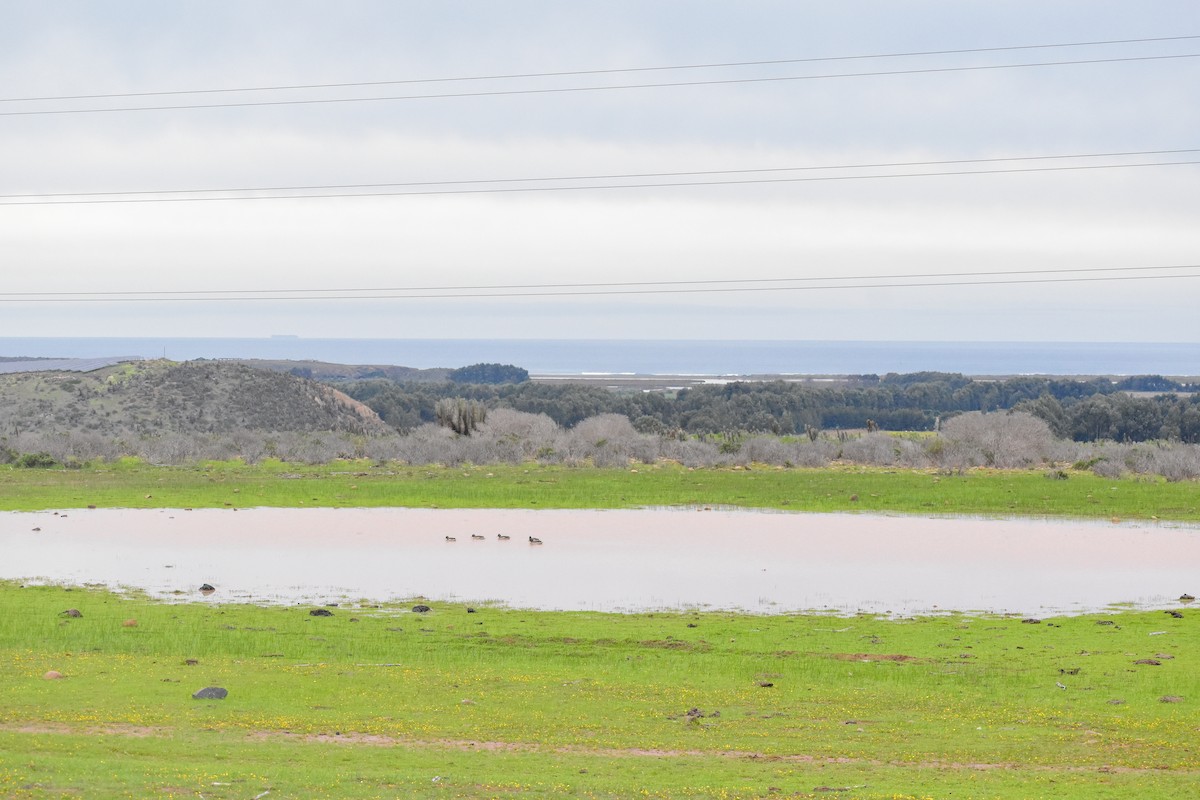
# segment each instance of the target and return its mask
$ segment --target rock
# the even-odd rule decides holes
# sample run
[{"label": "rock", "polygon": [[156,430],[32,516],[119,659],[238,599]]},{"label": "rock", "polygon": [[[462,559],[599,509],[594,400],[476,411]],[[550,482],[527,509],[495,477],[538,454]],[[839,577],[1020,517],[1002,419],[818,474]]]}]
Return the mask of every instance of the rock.
[{"label": "rock", "polygon": [[184,665],[191,666],[195,666],[199,664],[198,659],[193,658],[189,658],[184,661]]},{"label": "rock", "polygon": [[222,687],[206,687],[199,690],[191,696],[195,699],[209,699],[222,700],[227,697],[228,691]]},{"label": "rock", "polygon": [[64,675],[60,672],[56,670],[50,670],[45,672],[43,676],[44,680],[55,680],[64,678]]},{"label": "rock", "polygon": [[476,609],[472,607],[467,607],[466,609],[466,613],[470,614],[477,613]]},{"label": "rock", "polygon": [[1035,618],[1025,618],[1020,621],[1024,624],[1041,624],[1042,620]]},{"label": "rock", "polygon": [[72,608],[62,611],[61,615],[74,618],[79,618],[83,616],[81,612],[77,609]]},{"label": "rock", "polygon": [[1161,660],[1150,658],[1140,659],[1133,662],[1138,665],[1161,665]]},{"label": "rock", "polygon": [[1112,620],[1098,620],[1095,624],[1105,626],[1110,626],[1115,625],[1115,622]]},{"label": "rock", "polygon": [[319,617],[329,617],[333,616],[333,612],[327,609],[323,608],[317,608],[309,611],[310,616]]},{"label": "rock", "polygon": [[412,611],[416,613],[429,613],[432,609],[427,605],[420,604],[413,606]]},{"label": "rock", "polygon": [[1171,695],[1165,695],[1159,698],[1159,702],[1166,703],[1176,703],[1183,702],[1183,697],[1179,696]]},{"label": "rock", "polygon": [[127,619],[122,622],[122,626],[128,628],[137,627],[138,623],[136,619]]}]

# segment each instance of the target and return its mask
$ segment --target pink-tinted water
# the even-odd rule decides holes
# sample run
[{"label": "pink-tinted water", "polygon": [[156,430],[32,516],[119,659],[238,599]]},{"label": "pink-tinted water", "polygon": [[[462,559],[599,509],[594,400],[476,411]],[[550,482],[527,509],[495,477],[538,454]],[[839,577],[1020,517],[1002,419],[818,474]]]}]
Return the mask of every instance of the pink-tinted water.
[{"label": "pink-tinted water", "polygon": [[[579,511],[364,509],[246,509],[242,510],[92,510],[0,514],[0,577],[140,588],[161,596],[180,590],[192,597],[205,581],[219,588],[211,600],[328,602],[345,600],[454,599],[548,609],[633,610],[688,607],[734,609],[768,613],[820,609],[904,614],[943,610],[1033,613],[1042,611],[1083,612],[1125,602],[1154,607],[1200,589],[1200,527],[1107,523],[681,510]],[[531,546],[530,535],[545,543]]]}]

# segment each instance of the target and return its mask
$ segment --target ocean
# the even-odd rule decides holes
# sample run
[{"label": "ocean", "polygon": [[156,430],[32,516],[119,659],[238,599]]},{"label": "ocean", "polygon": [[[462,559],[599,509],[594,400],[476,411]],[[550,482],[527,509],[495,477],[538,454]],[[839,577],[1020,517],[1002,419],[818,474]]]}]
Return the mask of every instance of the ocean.
[{"label": "ocean", "polygon": [[384,364],[423,368],[464,366],[477,363],[503,363],[521,367],[536,375],[632,374],[651,375],[834,375],[929,371],[954,372],[975,376],[1036,374],[1053,375],[1128,375],[1151,374],[1180,377],[1200,377],[1200,343],[995,342],[591,340],[343,339],[281,336],[258,338],[0,338],[0,356],[95,358],[121,355],[182,360],[225,358],[312,360],[350,364]]}]

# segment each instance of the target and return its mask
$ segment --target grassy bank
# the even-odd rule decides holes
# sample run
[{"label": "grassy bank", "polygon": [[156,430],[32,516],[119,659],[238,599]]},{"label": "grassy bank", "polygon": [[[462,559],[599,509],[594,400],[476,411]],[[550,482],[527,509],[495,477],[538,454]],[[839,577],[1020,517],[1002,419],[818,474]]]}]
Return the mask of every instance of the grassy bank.
[{"label": "grassy bank", "polygon": [[628,469],[573,468],[558,466],[418,467],[352,462],[315,466],[270,462],[253,465],[225,461],[189,467],[160,467],[130,460],[69,470],[0,468],[0,510],[37,510],[88,506],[142,508],[185,507],[287,507],[622,508],[670,505],[720,505],[816,512],[851,511],[926,514],[1032,515],[1200,521],[1200,487],[1196,483],[1132,478],[1106,479],[1087,472],[997,471],[975,470],[960,475],[854,467],[817,469],[783,468],[688,470],[669,463]]},{"label": "grassy bank", "polygon": [[[614,614],[535,612],[436,604],[428,615],[397,607],[336,607],[328,617],[313,617],[309,607],[262,607],[222,604],[219,596],[171,605],[91,590],[0,585],[0,797],[66,797],[437,797],[740,798],[773,796],[883,798],[1184,797],[1200,779],[1194,704],[1200,700],[1200,612],[1184,607],[1180,619],[1159,611],[1024,622],[1017,618],[952,616],[899,620],[810,616],[749,617],[722,613]],[[195,700],[191,693],[210,684],[229,689],[225,700]]]}]

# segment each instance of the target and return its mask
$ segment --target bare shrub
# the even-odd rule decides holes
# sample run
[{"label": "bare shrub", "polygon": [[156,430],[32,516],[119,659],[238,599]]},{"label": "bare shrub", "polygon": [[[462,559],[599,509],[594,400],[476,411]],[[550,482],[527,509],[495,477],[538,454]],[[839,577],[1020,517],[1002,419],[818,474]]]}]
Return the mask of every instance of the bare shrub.
[{"label": "bare shrub", "polygon": [[881,466],[891,466],[896,464],[899,454],[898,440],[886,433],[880,432],[874,432],[848,441],[841,447],[842,458],[854,463]]},{"label": "bare shrub", "polygon": [[786,444],[777,437],[762,435],[752,435],[742,442],[737,454],[740,463],[756,463],[774,465],[780,465],[792,461],[793,448]]},{"label": "bare shrub", "polygon": [[1091,471],[1096,475],[1100,477],[1109,478],[1113,479],[1122,477],[1127,471],[1123,462],[1118,460],[1098,459],[1092,466]]},{"label": "bare shrub", "polygon": [[717,445],[712,443],[695,439],[678,440],[672,439],[663,441],[662,457],[675,461],[686,467],[696,468],[717,466],[728,462],[728,456],[721,453]]},{"label": "bare shrub", "polygon": [[276,456],[283,460],[311,464],[327,463],[342,458],[354,458],[361,454],[352,436],[329,431],[308,433],[296,432],[281,433],[276,435]]},{"label": "bare shrub", "polygon": [[837,457],[840,446],[833,442],[823,439],[817,441],[801,442],[794,447],[789,460],[796,466],[813,468],[827,466]]},{"label": "bare shrub", "polygon": [[397,461],[401,460],[402,446],[402,437],[397,435],[370,437],[364,441],[364,456],[378,462]]},{"label": "bare shrub", "polygon": [[158,435],[144,437],[137,442],[137,455],[149,463],[163,465],[182,465],[195,460],[195,445],[192,436],[173,433],[164,433]]},{"label": "bare shrub", "polygon": [[1200,478],[1200,447],[1193,445],[1185,445],[1180,444],[1164,448],[1161,452],[1155,471],[1170,481],[1192,480]]},{"label": "bare shrub", "polygon": [[930,466],[932,462],[926,449],[921,442],[906,438],[898,438],[895,442],[895,463],[899,466],[915,469],[924,468]]},{"label": "bare shrub", "polygon": [[539,458],[546,459],[553,453],[559,433],[558,425],[546,414],[534,414],[507,409],[497,409],[490,412],[487,418],[474,435],[474,448],[479,454],[472,459],[477,463],[518,463]]},{"label": "bare shrub", "polygon": [[573,457],[590,459],[596,466],[623,466],[636,456],[639,444],[644,444],[646,439],[655,437],[639,434],[627,417],[617,414],[601,414],[581,421],[570,430],[567,437],[569,452]]},{"label": "bare shrub", "polygon": [[1017,468],[1034,466],[1044,461],[1046,447],[1054,438],[1047,423],[1031,414],[1023,412],[1002,412],[987,414],[972,412],[955,416],[942,425],[941,437],[948,443],[957,445],[978,453],[984,466],[1000,468]]},{"label": "bare shrub", "polygon": [[428,423],[414,429],[400,438],[397,449],[400,461],[415,465],[446,463],[457,463],[456,442],[456,434],[449,429],[436,424]]},{"label": "bare shrub", "polygon": [[1132,471],[1138,474],[1150,474],[1163,476],[1171,481],[1190,480],[1200,477],[1200,446],[1175,443],[1155,443],[1129,446],[1129,453],[1125,460],[1125,465]]}]

